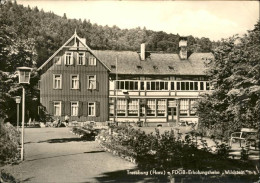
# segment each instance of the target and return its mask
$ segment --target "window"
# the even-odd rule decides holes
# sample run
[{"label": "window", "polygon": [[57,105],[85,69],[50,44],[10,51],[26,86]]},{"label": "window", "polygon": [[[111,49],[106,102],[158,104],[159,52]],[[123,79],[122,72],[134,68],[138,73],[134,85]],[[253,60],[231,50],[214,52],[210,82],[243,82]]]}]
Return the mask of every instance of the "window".
[{"label": "window", "polygon": [[164,99],[158,99],[157,110],[157,116],[165,116],[166,112],[166,100]]},{"label": "window", "polygon": [[198,82],[194,82],[194,90],[198,90]]},{"label": "window", "polygon": [[[177,90],[187,91],[192,90],[199,90],[199,84],[204,82],[199,82],[201,83],[192,81],[187,81],[185,82],[176,82],[177,84]],[[200,85],[200,90],[201,88],[202,87],[204,87]]]},{"label": "window", "polygon": [[96,75],[91,75],[87,76],[88,78],[87,77],[88,81],[88,89],[92,89],[90,90],[95,89],[97,88],[96,85]]},{"label": "window", "polygon": [[85,65],[85,53],[84,52],[80,52],[79,54],[78,52],[78,57],[77,62],[78,60],[77,65]]},{"label": "window", "polygon": [[61,101],[55,101],[54,104],[54,116],[61,116]]},{"label": "window", "polygon": [[78,116],[79,102],[71,102],[71,116]]},{"label": "window", "polygon": [[177,82],[177,90],[180,90],[180,82]]},{"label": "window", "polygon": [[66,52],[65,55],[65,65],[73,65],[73,53],[71,52]]},{"label": "window", "polygon": [[93,66],[97,65],[96,64],[96,58],[92,56],[89,57],[88,65]]},{"label": "window", "polygon": [[79,89],[79,75],[71,75],[71,89]]},{"label": "window", "polygon": [[187,99],[181,99],[180,102],[180,116],[187,116],[188,115],[189,105],[189,100]]},{"label": "window", "polygon": [[117,116],[125,116],[126,114],[126,100],[124,99],[117,99],[117,108],[116,106],[117,112]]},{"label": "window", "polygon": [[171,82],[171,90],[175,90],[175,86],[174,82]]},{"label": "window", "polygon": [[155,116],[156,104],[155,99],[147,99],[147,116]]},{"label": "window", "polygon": [[88,116],[95,116],[95,103],[93,102],[89,102],[88,105]]},{"label": "window", "polygon": [[168,90],[168,82],[166,81],[149,81],[145,82],[147,83],[147,90]]},{"label": "window", "polygon": [[197,100],[198,99],[190,99],[190,116],[195,116],[196,115],[196,111],[195,104]]},{"label": "window", "polygon": [[114,99],[113,98],[109,98],[109,116],[113,117],[114,115]]},{"label": "window", "polygon": [[138,116],[138,110],[139,104],[138,103],[138,99],[130,99],[128,103],[128,116]]},{"label": "window", "polygon": [[116,89],[127,90],[138,90],[138,81],[117,81],[117,85]]},{"label": "window", "polygon": [[206,82],[206,90],[210,90],[210,86],[209,82]]},{"label": "window", "polygon": [[53,88],[56,89],[61,89],[62,87],[62,75],[60,74],[54,74],[53,77]]},{"label": "window", "polygon": [[204,82],[200,82],[200,90],[204,90]]},{"label": "window", "polygon": [[140,90],[144,90],[144,81],[141,81],[140,84],[140,88],[141,86]]}]

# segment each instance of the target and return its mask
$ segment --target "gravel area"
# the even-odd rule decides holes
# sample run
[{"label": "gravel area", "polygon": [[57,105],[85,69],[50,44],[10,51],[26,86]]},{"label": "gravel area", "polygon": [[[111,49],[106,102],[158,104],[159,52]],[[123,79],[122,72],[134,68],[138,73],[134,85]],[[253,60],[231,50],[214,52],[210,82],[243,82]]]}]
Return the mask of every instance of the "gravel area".
[{"label": "gravel area", "polygon": [[128,182],[134,177],[127,177],[127,170],[131,170],[137,167],[132,163],[124,160],[107,152],[103,151],[95,141],[82,141],[76,136],[69,132],[69,128],[27,128],[25,131],[25,161],[17,165],[9,165],[2,168],[13,175],[18,180],[22,182],[98,182],[117,182],[118,178],[123,182]]}]

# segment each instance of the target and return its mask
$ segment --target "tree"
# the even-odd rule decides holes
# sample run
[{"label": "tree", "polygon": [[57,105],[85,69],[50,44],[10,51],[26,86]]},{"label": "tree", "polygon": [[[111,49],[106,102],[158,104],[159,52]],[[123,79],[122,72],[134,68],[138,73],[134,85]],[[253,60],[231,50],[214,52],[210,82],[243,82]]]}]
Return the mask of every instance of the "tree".
[{"label": "tree", "polygon": [[38,83],[39,77],[35,67],[37,54],[36,53],[34,39],[22,39],[17,36],[12,28],[3,22],[1,22],[0,37],[1,42],[0,43],[0,92],[0,118],[3,118],[7,121],[14,123],[16,122],[16,105],[14,98],[16,96],[21,96],[22,90],[21,85],[18,84],[18,79],[16,71],[16,67],[26,66],[34,68],[31,75],[30,85],[25,85],[26,91],[26,119],[27,121],[29,118],[36,119],[40,118],[37,116],[38,112],[39,100],[39,90],[35,89]]},{"label": "tree", "polygon": [[198,112],[202,127],[210,129],[222,129],[223,133],[240,129],[240,128],[245,127],[259,128],[260,120],[259,112],[260,110],[260,46],[260,41],[259,34],[260,36],[259,20],[253,30],[249,32],[241,38],[236,35],[228,39],[222,41],[218,47],[214,51],[214,55],[215,59],[208,63],[208,69],[207,74],[214,90],[210,93],[206,94],[198,104]]}]

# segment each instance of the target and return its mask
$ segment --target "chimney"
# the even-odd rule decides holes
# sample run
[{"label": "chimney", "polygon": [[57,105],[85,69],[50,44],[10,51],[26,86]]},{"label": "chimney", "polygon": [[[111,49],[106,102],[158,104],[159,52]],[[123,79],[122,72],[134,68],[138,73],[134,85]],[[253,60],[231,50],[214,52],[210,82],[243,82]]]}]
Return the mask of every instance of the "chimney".
[{"label": "chimney", "polygon": [[182,60],[186,60],[187,58],[187,37],[180,37],[179,45],[180,49],[180,57]]},{"label": "chimney", "polygon": [[140,54],[141,60],[145,60],[145,43],[142,43],[141,45],[141,49]]}]

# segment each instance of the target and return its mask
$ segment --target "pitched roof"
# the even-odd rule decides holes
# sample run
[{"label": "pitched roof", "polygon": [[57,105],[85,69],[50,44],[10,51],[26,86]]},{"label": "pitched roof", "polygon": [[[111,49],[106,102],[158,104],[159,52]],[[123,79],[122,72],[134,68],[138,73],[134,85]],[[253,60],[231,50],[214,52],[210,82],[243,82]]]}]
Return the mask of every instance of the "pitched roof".
[{"label": "pitched roof", "polygon": [[65,43],[46,61],[37,69],[38,71],[44,68],[58,53],[70,42],[74,39],[76,40],[77,38],[78,40],[83,46],[84,47],[99,60],[110,72],[110,68],[98,58],[99,57],[94,54],[96,53],[93,53],[93,52],[86,44],[83,40],[83,39],[78,36],[76,32],[76,29],[75,32],[72,36],[72,37],[68,39],[66,43]]},{"label": "pitched roof", "polygon": [[[141,61],[139,53],[131,51],[121,51],[99,50],[93,50],[94,54],[104,62],[107,66],[111,68],[111,73],[126,74],[157,75],[205,75],[204,70],[205,72],[205,61],[209,59],[213,59],[213,53],[195,53],[191,54],[187,60],[181,60],[178,54],[164,53],[151,53],[149,57],[145,61]],[[116,59],[118,60],[116,64]]]}]

